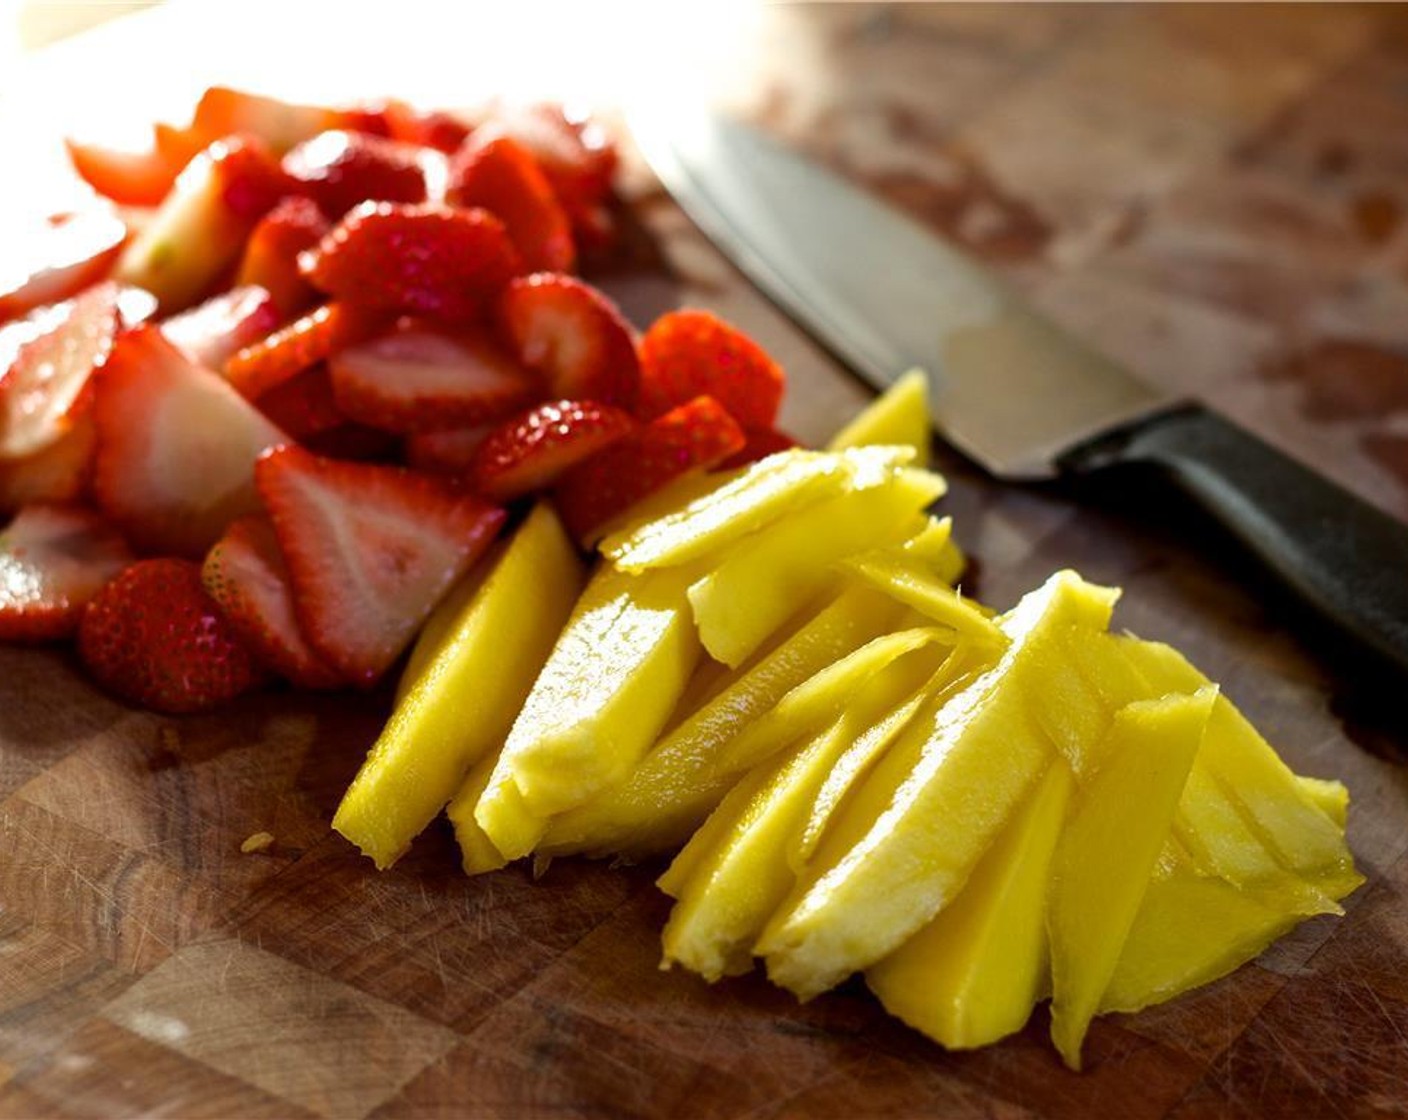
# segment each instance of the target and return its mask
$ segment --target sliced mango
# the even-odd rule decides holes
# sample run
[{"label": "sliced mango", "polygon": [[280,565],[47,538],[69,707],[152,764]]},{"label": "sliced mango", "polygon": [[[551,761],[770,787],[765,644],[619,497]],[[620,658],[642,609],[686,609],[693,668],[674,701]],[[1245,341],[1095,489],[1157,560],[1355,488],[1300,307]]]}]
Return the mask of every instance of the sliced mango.
[{"label": "sliced mango", "polygon": [[1061,681],[1073,641],[1105,629],[1116,594],[1087,584],[1073,573],[1059,572],[1002,619],[1002,628],[1010,644],[997,664],[958,693],[924,709],[847,804],[819,848],[814,866],[763,933],[758,950],[767,957],[770,977],[806,999],[890,954],[953,899],[981,856],[1052,759],[1051,743],[1035,724],[1034,710],[1053,701],[1052,681]]},{"label": "sliced mango", "polygon": [[970,642],[989,645],[999,650],[1006,646],[1006,638],[984,608],[964,597],[924,565],[910,561],[904,555],[891,552],[866,553],[845,563],[848,570],[932,620],[955,631]]},{"label": "sliced mango", "polygon": [[453,826],[456,839],[461,851],[462,866],[467,875],[475,875],[497,870],[505,866],[508,861],[477,822],[475,811],[493,773],[497,760],[496,756],[483,759],[471,769],[460,789],[447,808],[447,814]]},{"label": "sliced mango", "polygon": [[795,882],[796,874],[787,857],[807,819],[817,791],[837,759],[852,742],[884,719],[933,672],[932,657],[917,650],[878,671],[858,687],[847,689],[849,702],[841,715],[815,737],[746,775],[722,802],[661,879],[660,887],[678,899],[664,933],[664,965],[679,962],[711,981],[752,968],[751,947],[764,924]]},{"label": "sliced mango", "polygon": [[1302,915],[1268,903],[1256,894],[1242,890],[1220,878],[1200,874],[1189,864],[1178,864],[1150,881],[1117,963],[1099,1003],[1098,1012],[1134,1012],[1217,979],[1259,955],[1273,941],[1302,920]]},{"label": "sliced mango", "polygon": [[[496,568],[508,543],[502,540],[494,544],[481,562],[477,564],[448,592],[428,618],[412,647],[396,687],[395,704],[399,706],[425,672],[452,640],[458,622],[478,592],[489,572]],[[578,589],[582,579],[579,562]]]},{"label": "sliced mango", "polygon": [[[1200,763],[1242,813],[1247,824],[1282,866],[1336,900],[1343,897],[1365,881],[1356,869],[1340,828],[1315,803],[1291,770],[1229,700],[1222,696],[1214,707]],[[1207,678],[1171,647],[1158,643],[1124,639],[1129,657],[1158,689],[1189,691],[1208,685]]]},{"label": "sliced mango", "polygon": [[897,659],[923,646],[939,644],[945,649],[951,648],[947,632],[934,628],[915,628],[882,635],[824,668],[792,689],[741,731],[718,755],[717,769],[729,772],[742,772],[787,744],[831,721],[846,707],[856,689],[872,676]]},{"label": "sliced mango", "polygon": [[1071,771],[1059,758],[1049,766],[1047,774],[989,848],[954,901],[892,953],[866,971],[866,981],[890,1013],[950,1049],[968,1049],[991,1043],[1022,1028],[1047,987],[1049,972],[1045,919],[1050,867],[1074,783]]},{"label": "sliced mango", "polygon": [[861,784],[878,760],[917,715],[926,702],[957,690],[977,675],[963,649],[954,649],[934,674],[883,719],[858,736],[838,759],[818,790],[806,823],[798,834],[788,860],[798,872],[810,862],[830,822],[852,789]]},{"label": "sliced mango", "polygon": [[848,493],[774,522],[768,532],[742,540],[714,571],[689,588],[689,598],[703,644],[713,658],[734,667],[743,662],[766,638],[817,593],[830,577],[833,562],[888,541],[899,542],[916,532],[919,512],[943,493],[946,485],[939,476],[917,470],[902,470],[885,485]]},{"label": "sliced mango", "polygon": [[921,369],[912,369],[904,374],[837,433],[828,446],[832,450],[875,444],[899,444],[913,447],[917,454],[916,466],[927,466],[930,458],[931,426],[928,407],[927,376]]},{"label": "sliced mango", "polygon": [[1056,854],[1048,917],[1051,952],[1052,998],[1051,1038],[1069,1067],[1080,1069],[1082,1041],[1117,964],[1168,833],[1189,772],[1202,741],[1217,694],[1210,686],[1190,695],[1171,694],[1155,700],[1138,701],[1120,709],[1101,748],[1099,765],[1088,782],[1078,791]]},{"label": "sliced mango", "polygon": [[772,651],[742,671],[737,671],[706,705],[682,721],[661,740],[621,783],[592,801],[552,819],[539,849],[550,854],[620,854],[636,857],[667,849],[684,841],[738,779],[738,773],[720,772],[716,766],[718,752],[753,720],[771,708],[796,685],[892,627],[899,613],[894,602],[868,588],[851,588],[825,607]]},{"label": "sliced mango", "polygon": [[383,868],[391,866],[454,795],[471,764],[501,745],[571,610],[582,578],[581,562],[550,506],[539,505],[518,529],[485,578],[453,596],[425,649],[422,669],[377,740],[337,810],[332,826]]},{"label": "sliced mango", "polygon": [[[584,592],[512,726],[485,798],[501,797],[509,777],[530,813],[545,817],[583,803],[624,776],[652,744],[692,674],[701,652],[686,600],[686,589],[696,574],[686,569],[670,569],[635,577],[603,565]],[[521,854],[503,847],[490,823],[491,813],[480,809],[477,819],[506,856]]]},{"label": "sliced mango", "polygon": [[774,454],[752,465],[735,480],[657,519],[603,539],[599,551],[619,569],[634,572],[691,562],[713,555],[784,516],[843,493],[872,488],[886,482],[895,470],[908,464],[914,457],[913,449],[896,447],[858,449],[842,453],[819,453],[795,449]]}]

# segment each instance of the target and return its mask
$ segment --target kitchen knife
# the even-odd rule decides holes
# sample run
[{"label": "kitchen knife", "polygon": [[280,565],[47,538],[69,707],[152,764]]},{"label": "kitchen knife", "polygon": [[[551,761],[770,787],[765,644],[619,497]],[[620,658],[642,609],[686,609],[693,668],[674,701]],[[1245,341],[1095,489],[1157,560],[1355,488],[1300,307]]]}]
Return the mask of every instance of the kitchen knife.
[{"label": "kitchen knife", "polygon": [[1007,287],[933,233],[749,127],[719,116],[686,114],[673,107],[632,118],[633,132],[661,181],[704,232],[767,294],[824,345],[879,389],[913,366],[929,371],[933,423],[948,442],[1000,479],[1024,481],[1155,470],[1195,499],[1300,597],[1384,666],[1408,675],[1408,528],[1205,408],[1145,384],[1026,306]]}]

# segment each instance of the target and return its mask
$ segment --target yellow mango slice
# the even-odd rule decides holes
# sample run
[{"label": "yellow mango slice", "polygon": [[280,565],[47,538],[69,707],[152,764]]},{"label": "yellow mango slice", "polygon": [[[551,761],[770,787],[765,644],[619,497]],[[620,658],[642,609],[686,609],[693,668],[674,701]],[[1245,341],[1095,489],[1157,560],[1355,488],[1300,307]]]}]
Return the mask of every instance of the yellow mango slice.
[{"label": "yellow mango slice", "polygon": [[1059,838],[1073,784],[1072,772],[1062,759],[1055,760],[1040,783],[989,848],[954,901],[892,953],[866,971],[866,981],[890,1013],[951,1050],[984,1046],[1022,1028],[1047,987],[1049,971],[1045,919],[1051,861]]},{"label": "yellow mango slice", "polygon": [[531,512],[482,581],[468,593],[456,593],[437,630],[439,637],[426,647],[425,664],[377,740],[337,810],[332,826],[383,868],[391,866],[454,795],[471,764],[501,745],[569,614],[582,578],[581,562],[552,509],[544,503]]},{"label": "yellow mango slice", "polygon": [[970,681],[976,672],[966,650],[960,648],[951,651],[938,670],[901,704],[847,747],[826,777],[817,793],[807,820],[789,854],[789,862],[799,873],[811,860],[830,822],[851,790],[859,785],[879,759],[930,699],[941,703],[941,694],[951,693]]},{"label": "yellow mango slice", "polygon": [[[497,566],[508,543],[500,540],[489,551],[445,596],[428,618],[412,647],[396,687],[394,703],[399,706],[416,683],[452,639],[457,622],[477,594],[487,574]],[[582,578],[579,561],[577,579],[579,591]]]},{"label": "yellow mango slice", "polygon": [[880,396],[873,401],[835,435],[827,447],[832,450],[875,444],[899,444],[913,447],[917,454],[916,466],[927,466],[930,458],[931,434],[927,392],[928,380],[923,370],[913,369],[902,375]]},{"label": "yellow mango slice", "polygon": [[496,756],[483,759],[472,768],[458,792],[447,807],[447,814],[453,826],[456,839],[461,851],[462,866],[467,875],[475,875],[497,870],[505,866],[508,861],[477,822],[475,811],[493,773],[497,760]]},{"label": "yellow mango slice", "polygon": [[752,945],[759,930],[796,879],[781,851],[803,807],[788,791],[810,776],[817,766],[843,748],[844,723],[839,719],[798,750],[785,753],[781,760],[760,766],[746,775],[725,797],[657,884],[664,892],[678,899],[662,932],[662,969],[678,963],[713,983],[724,976],[742,974],[752,969]]},{"label": "yellow mango slice", "polygon": [[597,542],[616,536],[629,535],[641,527],[667,516],[731,483],[741,476],[747,468],[709,473],[690,473],[678,478],[643,498],[598,528],[593,535]]},{"label": "yellow mango slice", "polygon": [[845,567],[861,578],[932,620],[955,631],[962,637],[974,643],[990,645],[998,649],[1005,647],[1006,639],[999,627],[979,605],[965,598],[931,571],[895,552],[866,553],[847,562]]},{"label": "yellow mango slice", "polygon": [[1300,922],[1304,916],[1267,902],[1255,893],[1244,891],[1218,877],[1202,875],[1187,862],[1177,862],[1151,880],[1097,1010],[1133,1012],[1167,1000],[1225,975],[1259,954],[1276,939]]},{"label": "yellow mango slice", "polygon": [[717,769],[729,772],[742,772],[786,745],[835,718],[847,704],[855,690],[872,676],[895,660],[923,646],[937,644],[951,649],[950,634],[935,628],[914,628],[882,635],[824,668],[788,692],[771,708],[746,727],[718,755]]},{"label": "yellow mango slice", "polygon": [[1349,800],[1349,792],[1341,781],[1330,779],[1321,779],[1307,776],[1297,775],[1296,780],[1307,797],[1343,832],[1346,825]]},{"label": "yellow mango slice", "polygon": [[[496,759],[472,808],[473,819],[487,841],[504,861],[521,858],[532,852],[547,828],[547,817],[529,807],[515,781],[512,768],[504,763],[501,753]],[[486,859],[484,870],[493,870],[492,859]]]},{"label": "yellow mango slice", "polygon": [[956,694],[926,707],[885,755],[856,796],[849,798],[820,846],[814,865],[765,931],[758,945],[774,981],[807,999],[891,953],[953,899],[988,846],[1052,760],[1052,745],[1035,723],[1034,711],[1055,701],[1074,642],[1106,628],[1116,593],[1088,585],[1072,572],[1060,572],[1018,604],[1000,623],[1010,644],[997,664]]},{"label": "yellow mango slice", "polygon": [[550,820],[539,850],[551,854],[621,854],[637,858],[681,843],[704,819],[739,776],[717,770],[717,753],[752,721],[772,707],[795,686],[868,641],[890,630],[899,613],[894,602],[866,587],[846,590],[765,656],[743,670],[732,672],[728,681],[710,701],[671,730],[620,784],[592,801]]},{"label": "yellow mango slice", "polygon": [[[1242,813],[1247,824],[1282,866],[1336,900],[1343,897],[1362,883],[1340,829],[1314,802],[1286,764],[1229,700],[1222,696],[1214,707],[1200,763]],[[1125,647],[1131,659],[1158,689],[1188,691],[1207,686],[1207,678],[1170,647],[1154,642],[1125,641]]]},{"label": "yellow mango slice", "polygon": [[795,449],[777,453],[752,465],[730,483],[657,519],[603,539],[599,550],[619,569],[634,572],[692,562],[710,556],[781,518],[831,497],[884,484],[894,472],[914,459],[913,449],[896,447],[858,449],[842,453],[821,453]]},{"label": "yellow mango slice", "polygon": [[885,485],[843,495],[776,521],[767,531],[739,542],[715,570],[689,589],[689,598],[704,646],[715,659],[734,667],[743,662],[766,638],[817,593],[830,577],[833,562],[888,541],[899,542],[913,534],[919,511],[943,494],[945,484],[939,476],[916,470],[902,470]]},{"label": "yellow mango slice", "polygon": [[1056,854],[1048,915],[1051,954],[1052,1004],[1051,1038],[1069,1067],[1080,1069],[1082,1042],[1115,968],[1164,843],[1218,694],[1209,686],[1192,695],[1175,694],[1130,704],[1119,711],[1100,750],[1100,762],[1087,784],[1077,792]]},{"label": "yellow mango slice", "polygon": [[475,817],[504,855],[516,859],[523,840],[511,844],[499,833],[494,801],[513,798],[512,784],[529,814],[544,818],[582,804],[623,777],[652,744],[685,687],[701,653],[687,603],[686,590],[696,573],[687,569],[669,569],[634,577],[604,565],[587,587],[517,716]]},{"label": "yellow mango slice", "polygon": [[797,877],[786,856],[806,820],[817,790],[841,752],[883,719],[932,673],[932,657],[917,651],[882,669],[850,693],[847,708],[830,726],[805,743],[747,774],[722,802],[660,880],[661,888],[678,899],[665,929],[663,967],[677,962],[713,981],[752,968],[751,948],[759,932]]}]

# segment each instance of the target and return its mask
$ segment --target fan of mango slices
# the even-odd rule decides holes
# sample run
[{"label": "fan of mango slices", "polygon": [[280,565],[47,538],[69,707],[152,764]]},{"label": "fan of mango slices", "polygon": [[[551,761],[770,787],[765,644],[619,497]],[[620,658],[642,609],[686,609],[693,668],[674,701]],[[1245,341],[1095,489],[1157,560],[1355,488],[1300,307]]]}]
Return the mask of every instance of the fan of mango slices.
[{"label": "fan of mango slices", "polygon": [[676,851],[658,886],[676,901],[663,934],[663,967],[682,965],[710,981],[749,971],[760,956],[772,981],[808,1000],[860,971],[888,1011],[949,1049],[982,1046],[1022,1028],[1038,1001],[1050,998],[1052,1042],[1073,1069],[1093,1015],[1141,1010],[1230,972],[1309,915],[1340,912],[1339,901],[1362,882],[1343,837],[1348,793],[1339,782],[1296,776],[1218,688],[1169,646],[1109,631],[1117,592],[1062,570],[1001,615],[954,590],[964,562],[945,521],[926,513],[946,483],[924,467],[928,439],[922,377],[907,377],[844,430],[827,451],[788,450],[730,474],[688,480],[649,500],[599,543],[600,560],[589,574],[549,506],[540,504],[434,615],[411,655],[392,716],[338,809],[333,826],[385,869],[447,805],[468,874],[491,872],[520,857],[580,854],[633,861]]}]

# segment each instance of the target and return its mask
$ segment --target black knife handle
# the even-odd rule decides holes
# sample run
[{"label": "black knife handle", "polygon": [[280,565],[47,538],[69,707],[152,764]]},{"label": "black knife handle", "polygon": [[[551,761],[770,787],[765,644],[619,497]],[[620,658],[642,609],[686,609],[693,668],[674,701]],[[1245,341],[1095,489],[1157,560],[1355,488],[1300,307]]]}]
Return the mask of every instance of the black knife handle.
[{"label": "black knife handle", "polygon": [[1064,473],[1084,475],[1137,465],[1156,469],[1196,501],[1305,602],[1384,667],[1408,677],[1408,527],[1269,446],[1246,431],[1200,407],[1192,406],[1167,412],[1106,435],[1069,453],[1060,463]]}]

